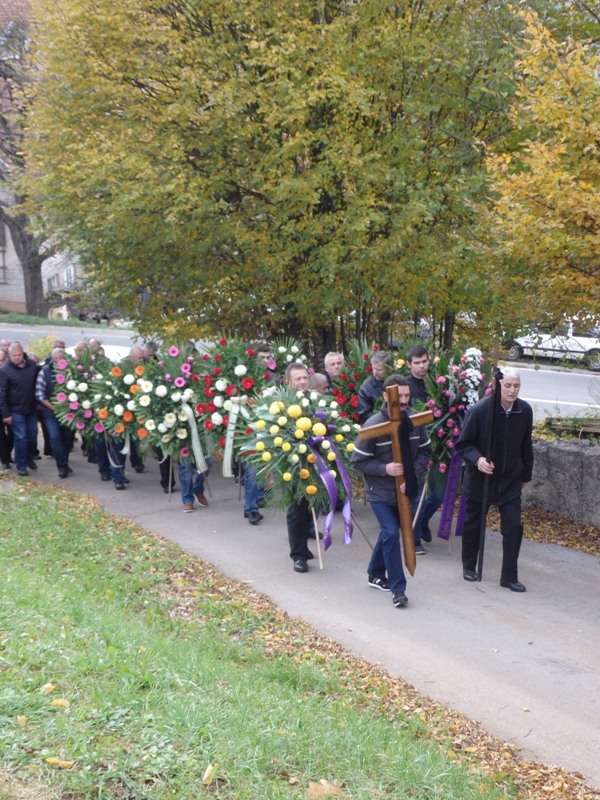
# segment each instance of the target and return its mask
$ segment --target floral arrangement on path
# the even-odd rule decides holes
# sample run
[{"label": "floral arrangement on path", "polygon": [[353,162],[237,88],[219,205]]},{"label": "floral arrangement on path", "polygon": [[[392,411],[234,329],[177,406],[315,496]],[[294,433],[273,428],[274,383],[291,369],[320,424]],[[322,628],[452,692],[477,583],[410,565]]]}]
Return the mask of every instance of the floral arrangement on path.
[{"label": "floral arrangement on path", "polygon": [[328,396],[313,392],[300,392],[277,388],[256,405],[248,408],[249,418],[239,422],[239,449],[252,450],[246,456],[256,467],[267,487],[267,503],[285,508],[290,504],[304,499],[315,512],[326,512],[324,527],[323,545],[326,550],[331,543],[331,529],[335,510],[339,500],[343,501],[344,543],[350,542],[352,535],[351,510],[351,478],[350,457],[353,450],[358,427],[341,414],[337,401]]},{"label": "floral arrangement on path", "polygon": [[[429,428],[432,451],[432,461],[429,479],[439,492],[445,489],[444,500],[437,537],[448,540],[450,536],[455,504],[459,490],[462,461],[454,449],[467,409],[491,392],[492,364],[484,359],[480,350],[470,347],[462,355],[456,354],[449,359],[442,355],[434,359],[426,380],[430,400],[424,405],[434,413],[434,422]],[[455,533],[460,536],[464,519],[464,499],[461,499]]]},{"label": "floral arrangement on path", "polygon": [[429,427],[434,467],[443,476],[447,471],[454,452],[455,442],[458,437],[464,416],[469,407],[491,391],[492,365],[483,358],[481,351],[475,348],[470,348],[462,354],[455,354],[449,358],[443,355],[433,359],[426,382],[430,399],[423,405],[434,413],[434,423]]},{"label": "floral arrangement on path", "polygon": [[66,354],[55,363],[55,371],[56,384],[52,400],[57,418],[64,425],[80,432],[82,436],[91,436],[95,419],[95,409],[94,398],[97,391],[95,381],[102,377],[111,367],[111,363],[105,359],[100,358],[86,350],[80,357]]},{"label": "floral arrangement on path", "polygon": [[193,460],[202,470],[206,469],[205,454],[210,448],[210,442],[202,441],[198,433],[194,408],[198,394],[201,390],[201,375],[199,369],[198,354],[181,345],[170,345],[160,359],[151,361],[144,365],[144,373],[136,380],[135,405],[136,421],[146,433],[144,437],[147,445],[161,450],[164,455]]},{"label": "floral arrangement on path", "polygon": [[136,416],[135,396],[139,390],[138,381],[145,373],[145,365],[139,365],[135,366],[125,360],[122,364],[105,365],[105,375],[97,375],[93,385],[95,391],[93,401],[95,412],[94,433],[99,434],[107,434],[113,437],[128,440],[132,438],[145,439],[145,429],[139,426]]}]

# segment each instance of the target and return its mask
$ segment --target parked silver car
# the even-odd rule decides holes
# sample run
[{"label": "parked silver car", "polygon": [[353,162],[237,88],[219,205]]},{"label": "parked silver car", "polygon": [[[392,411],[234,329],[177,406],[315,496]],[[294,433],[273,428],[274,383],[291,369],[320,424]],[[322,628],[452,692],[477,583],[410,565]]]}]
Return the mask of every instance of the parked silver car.
[{"label": "parked silver car", "polygon": [[567,318],[557,325],[541,326],[534,328],[525,335],[517,337],[508,344],[508,359],[517,360],[524,356],[540,356],[545,358],[576,361],[581,361],[587,366],[596,370],[600,370],[600,329],[591,324],[589,319]]}]

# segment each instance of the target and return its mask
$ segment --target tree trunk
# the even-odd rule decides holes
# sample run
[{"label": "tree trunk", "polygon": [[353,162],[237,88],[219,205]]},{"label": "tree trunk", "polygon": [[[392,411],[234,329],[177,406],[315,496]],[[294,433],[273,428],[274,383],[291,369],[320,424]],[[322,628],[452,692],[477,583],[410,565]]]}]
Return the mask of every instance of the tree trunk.
[{"label": "tree trunk", "polygon": [[444,314],[443,348],[446,352],[452,349],[456,314],[448,312]]},{"label": "tree trunk", "polygon": [[28,219],[22,214],[13,216],[0,209],[0,219],[6,223],[10,231],[15,251],[19,259],[23,272],[24,281],[26,310],[29,315],[45,316],[43,286],[41,274],[41,266],[47,255],[40,252],[39,245],[37,238],[28,232]]}]

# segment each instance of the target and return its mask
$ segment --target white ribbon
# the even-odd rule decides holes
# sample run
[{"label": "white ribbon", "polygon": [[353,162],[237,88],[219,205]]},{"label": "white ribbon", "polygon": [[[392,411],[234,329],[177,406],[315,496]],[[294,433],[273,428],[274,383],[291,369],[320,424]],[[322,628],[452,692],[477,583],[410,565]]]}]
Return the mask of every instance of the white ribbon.
[{"label": "white ribbon", "polygon": [[192,439],[192,448],[197,470],[201,473],[207,472],[208,468],[205,459],[198,431],[195,417],[193,411],[187,403],[182,402],[181,407],[186,415]]},{"label": "white ribbon", "polygon": [[129,433],[127,430],[125,434],[125,439],[123,447],[121,450],[121,453],[126,456],[130,453],[130,440]]},{"label": "white ribbon", "polygon": [[249,415],[245,408],[241,405],[242,401],[246,402],[245,398],[239,398],[235,397],[231,398],[232,406],[229,411],[228,424],[226,432],[224,453],[223,460],[223,476],[227,478],[233,477],[232,465],[233,461],[233,450],[235,429],[237,420],[240,413],[247,419]]}]

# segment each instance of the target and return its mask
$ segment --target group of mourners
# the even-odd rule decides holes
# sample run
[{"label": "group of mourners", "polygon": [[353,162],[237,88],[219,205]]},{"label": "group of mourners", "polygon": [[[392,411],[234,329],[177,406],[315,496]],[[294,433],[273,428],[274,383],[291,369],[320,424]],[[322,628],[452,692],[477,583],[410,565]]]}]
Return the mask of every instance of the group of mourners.
[{"label": "group of mourners", "polygon": [[[379,350],[370,354],[371,372],[358,391],[358,417],[363,428],[389,421],[388,394],[391,386],[397,387],[402,423],[408,435],[401,461],[394,458],[390,434],[356,441],[350,462],[364,477],[365,494],[381,530],[367,568],[369,586],[391,594],[394,606],[401,608],[408,604],[399,533],[400,523],[396,479],[411,501],[415,555],[426,555],[424,544],[432,541],[430,522],[445,497],[424,479],[431,462],[431,446],[426,427],[410,425],[416,404],[428,401],[427,377],[431,359],[425,345],[411,346],[406,355],[409,376],[394,374],[391,353]],[[520,378],[516,370],[506,369],[498,376],[500,390],[474,404],[466,414],[455,447],[465,463],[463,490],[466,497],[466,517],[462,535],[463,579],[477,582],[480,532],[491,504],[499,506],[503,551],[500,585],[514,592],[527,591],[518,578],[518,559],[523,533],[521,518],[521,490],[532,477],[533,461],[532,434],[533,415],[530,405],[519,398]],[[19,342],[0,341],[0,461],[5,471],[14,463],[18,476],[27,477],[41,455],[37,445],[40,426],[44,443],[43,454],[54,457],[60,478],[67,478],[72,471],[68,458],[75,444],[75,432],[58,420],[52,400],[55,388],[55,363],[65,355],[65,341],[54,340],[52,352],[41,362],[33,353],[27,353]],[[295,573],[306,573],[313,555],[307,543],[317,535],[307,499],[290,503],[286,516],[290,553]],[[313,372],[302,361],[288,363],[283,381],[290,390],[330,393],[344,366],[344,354],[332,351],[325,356],[322,372]],[[125,453],[102,437],[82,441],[88,460],[96,463],[101,480],[113,481],[117,491],[126,488]],[[265,497],[254,466],[243,460],[234,471],[237,480],[244,483],[244,516],[252,526],[260,524]],[[209,505],[205,492],[205,475],[184,458],[177,465],[184,513]],[[163,492],[170,493],[176,488],[172,458],[155,449]],[[152,342],[132,347],[126,360],[128,368],[157,357],[158,345]],[[88,348],[99,358],[105,357],[99,340],[77,342],[76,353]],[[267,343],[255,343],[253,350],[266,369],[271,355]],[[133,441],[128,454],[133,469],[140,473],[146,469]],[[212,459],[205,459],[209,471]],[[273,374],[274,383],[282,380]]]}]

